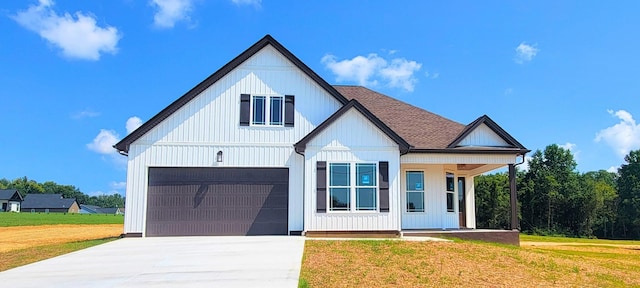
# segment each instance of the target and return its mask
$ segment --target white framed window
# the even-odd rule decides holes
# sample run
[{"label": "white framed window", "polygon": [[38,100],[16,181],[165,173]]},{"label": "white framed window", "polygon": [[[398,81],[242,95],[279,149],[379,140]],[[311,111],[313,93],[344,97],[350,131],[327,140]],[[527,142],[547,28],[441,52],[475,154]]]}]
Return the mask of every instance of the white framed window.
[{"label": "white framed window", "polygon": [[261,126],[284,126],[284,96],[263,96],[255,95],[251,97],[251,117],[252,115],[251,123],[252,125]]},{"label": "white framed window", "polygon": [[350,192],[351,188],[350,165],[349,163],[331,163],[329,166],[329,211],[348,211],[351,209]]},{"label": "white framed window", "polygon": [[362,211],[378,211],[378,195],[379,191],[377,175],[378,168],[376,163],[329,163],[328,184],[329,191],[328,195],[329,211],[341,211],[345,212]]},{"label": "white framed window", "polygon": [[424,201],[425,197],[424,192],[424,171],[406,171],[406,194],[407,212],[425,212]]},{"label": "white framed window", "polygon": [[455,212],[455,180],[455,175],[452,173],[446,173],[446,204],[447,212]]}]

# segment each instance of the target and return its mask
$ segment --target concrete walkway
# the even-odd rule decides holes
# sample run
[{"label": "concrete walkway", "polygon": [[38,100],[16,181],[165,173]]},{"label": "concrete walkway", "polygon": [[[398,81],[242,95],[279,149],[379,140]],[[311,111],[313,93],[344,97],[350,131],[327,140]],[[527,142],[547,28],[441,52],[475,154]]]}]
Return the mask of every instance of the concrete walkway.
[{"label": "concrete walkway", "polygon": [[6,271],[0,273],[0,282],[2,287],[297,287],[304,246],[304,237],[286,236],[255,236],[251,237],[177,237],[155,238],[126,238]]}]

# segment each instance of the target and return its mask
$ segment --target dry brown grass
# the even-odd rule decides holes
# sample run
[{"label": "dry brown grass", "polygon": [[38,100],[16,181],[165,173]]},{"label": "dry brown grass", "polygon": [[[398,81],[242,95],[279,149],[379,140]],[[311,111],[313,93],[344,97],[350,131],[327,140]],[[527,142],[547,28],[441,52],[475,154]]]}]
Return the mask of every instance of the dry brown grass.
[{"label": "dry brown grass", "polygon": [[0,253],[40,246],[73,242],[87,240],[115,237],[119,236],[123,230],[123,224],[102,224],[100,225],[54,225],[32,226],[4,227],[0,227]]},{"label": "dry brown grass", "polygon": [[103,239],[89,240],[76,242],[52,244],[43,246],[39,246],[23,249],[15,250],[7,252],[0,252],[0,271],[2,271],[54,257],[82,249],[97,245],[117,239],[118,238],[107,238]]},{"label": "dry brown grass", "polygon": [[305,251],[301,275],[301,286],[318,287],[520,287],[640,287],[640,251],[623,247],[581,246],[563,246],[561,242],[551,246],[527,246],[521,248],[482,243],[462,242],[454,242],[364,241],[306,241]]}]

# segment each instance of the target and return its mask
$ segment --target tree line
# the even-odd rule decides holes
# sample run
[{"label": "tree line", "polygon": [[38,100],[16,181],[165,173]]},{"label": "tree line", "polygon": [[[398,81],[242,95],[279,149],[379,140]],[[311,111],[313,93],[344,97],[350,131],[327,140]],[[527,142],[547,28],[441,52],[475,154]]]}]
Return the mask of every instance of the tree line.
[{"label": "tree line", "polygon": [[72,185],[61,185],[52,181],[48,181],[41,183],[31,180],[25,177],[15,179],[12,181],[4,178],[0,179],[0,189],[14,189],[19,191],[23,197],[29,194],[62,194],[64,198],[75,198],[79,204],[92,205],[108,208],[120,207],[124,207],[125,198],[118,194],[108,195],[90,196],[82,192],[76,187]]},{"label": "tree line", "polygon": [[[625,163],[619,167],[616,173],[603,170],[581,173],[576,170],[577,165],[572,152],[554,144],[546,147],[543,151],[537,150],[533,154],[527,171],[517,170],[518,207],[521,230],[528,233],[547,235],[558,235],[578,237],[592,237],[614,239],[640,239],[640,150],[632,151],[625,157]],[[509,228],[510,212],[508,173],[475,176],[475,185],[478,228]]]}]

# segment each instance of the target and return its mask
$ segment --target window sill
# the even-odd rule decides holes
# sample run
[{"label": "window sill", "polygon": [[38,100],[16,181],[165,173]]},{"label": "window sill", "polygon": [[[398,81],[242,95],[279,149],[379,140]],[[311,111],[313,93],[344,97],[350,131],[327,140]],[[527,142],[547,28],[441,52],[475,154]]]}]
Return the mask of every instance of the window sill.
[{"label": "window sill", "polygon": [[327,211],[327,213],[322,213],[320,214],[333,215],[353,215],[372,214],[382,214],[381,212],[377,211],[370,210],[368,211]]},{"label": "window sill", "polygon": [[288,126],[283,125],[259,125],[251,124],[248,126],[241,126],[243,127],[260,128],[284,128]]}]

